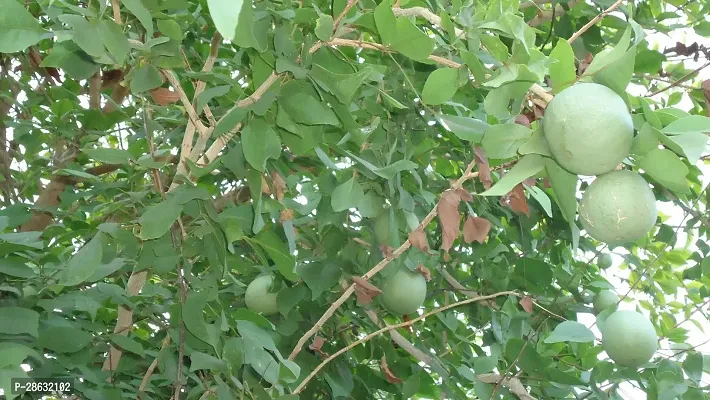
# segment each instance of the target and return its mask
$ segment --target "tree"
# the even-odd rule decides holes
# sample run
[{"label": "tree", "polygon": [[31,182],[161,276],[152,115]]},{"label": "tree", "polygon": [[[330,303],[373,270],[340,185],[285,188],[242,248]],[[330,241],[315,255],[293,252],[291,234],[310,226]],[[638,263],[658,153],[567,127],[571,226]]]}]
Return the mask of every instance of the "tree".
[{"label": "tree", "polygon": [[[710,49],[697,43],[678,43],[667,49],[652,48],[645,35],[691,27],[699,35],[709,37],[708,4],[687,1],[442,1],[262,1],[190,0],[34,1],[0,0],[0,125],[3,209],[0,213],[0,386],[7,398],[31,398],[11,391],[11,378],[70,379],[76,399],[401,399],[641,399],[708,399],[710,361],[693,329],[708,328],[710,260],[707,176],[710,86],[695,79],[710,62]],[[585,82],[600,85],[629,109],[633,139],[617,169],[633,171],[651,188],[660,210],[651,230],[623,243],[604,243],[589,235],[590,215],[578,213],[578,199],[597,178],[579,176],[560,166],[554,153],[561,145],[542,128],[547,106],[563,91]],[[661,340],[649,362],[614,362],[605,352],[604,323],[616,308],[641,312]],[[418,306],[424,276],[427,290],[418,311],[404,316],[391,312]],[[623,198],[632,208],[643,206],[632,192]],[[643,337],[653,351],[653,332],[649,327]],[[687,69],[687,58],[702,62],[701,68]],[[392,282],[405,272],[395,295]],[[576,126],[587,127],[584,111]],[[690,107],[673,108],[683,99]]]}]

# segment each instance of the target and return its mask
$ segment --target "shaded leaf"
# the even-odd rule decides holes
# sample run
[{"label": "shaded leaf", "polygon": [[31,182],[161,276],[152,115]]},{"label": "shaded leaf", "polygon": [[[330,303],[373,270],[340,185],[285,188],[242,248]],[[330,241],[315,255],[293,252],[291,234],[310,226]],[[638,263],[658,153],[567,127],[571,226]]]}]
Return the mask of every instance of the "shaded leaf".
[{"label": "shaded leaf", "polygon": [[479,144],[483,137],[484,133],[490,126],[488,123],[474,118],[442,114],[438,114],[437,117],[438,120],[444,128],[453,133],[461,140],[467,140]]},{"label": "shaded leaf", "polygon": [[266,161],[270,158],[278,159],[281,153],[281,142],[275,131],[261,118],[255,118],[242,131],[242,147],[245,158],[250,165],[260,172],[264,172],[266,168]]},{"label": "shaded leaf", "polygon": [[28,334],[35,337],[39,336],[38,330],[39,326],[39,314],[35,311],[27,308],[12,306],[8,306],[4,307],[0,307],[0,333],[12,335],[24,334]]},{"label": "shaded leaf", "polygon": [[335,212],[340,212],[348,209],[357,207],[364,197],[364,192],[362,187],[358,182],[354,176],[352,178],[335,188],[332,194],[331,201],[331,206]]}]

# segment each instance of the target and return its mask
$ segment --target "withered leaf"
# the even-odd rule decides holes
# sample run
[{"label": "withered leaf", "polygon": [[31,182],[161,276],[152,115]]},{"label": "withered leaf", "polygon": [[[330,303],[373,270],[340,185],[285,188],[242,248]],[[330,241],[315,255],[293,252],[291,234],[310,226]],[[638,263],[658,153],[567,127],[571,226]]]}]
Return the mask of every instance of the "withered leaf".
[{"label": "withered leaf", "polygon": [[588,52],[583,60],[580,61],[578,71],[578,76],[581,76],[586,70],[592,62],[593,60],[593,54]]},{"label": "withered leaf", "polygon": [[286,184],[284,180],[278,172],[272,170],[271,174],[271,178],[276,197],[278,201],[281,201],[283,198],[287,188]]},{"label": "withered leaf", "polygon": [[533,310],[533,301],[531,297],[529,296],[524,296],[519,302],[519,303],[526,312],[532,314]]},{"label": "withered leaf", "polygon": [[393,256],[394,248],[390,247],[392,246],[384,245],[380,245],[380,247],[379,247],[382,253],[384,258],[392,258]]},{"label": "withered leaf", "polygon": [[394,384],[403,382],[401,379],[394,375],[392,371],[389,368],[386,361],[386,356],[383,356],[380,363],[380,367],[385,376],[386,380],[390,383]]},{"label": "withered leaf", "polygon": [[447,252],[452,247],[453,243],[460,234],[460,216],[458,208],[461,198],[459,194],[454,191],[447,191],[443,193],[437,206],[438,215],[442,230],[442,241],[441,248]]},{"label": "withered leaf", "polygon": [[288,208],[287,208],[280,211],[280,219],[281,221],[285,221],[292,220],[294,216],[294,212],[292,209]]},{"label": "withered leaf", "polygon": [[317,353],[324,356],[328,355],[321,350],[323,345],[325,344],[326,340],[325,338],[318,336],[316,336],[313,341],[314,342],[309,345],[309,349],[312,350]]},{"label": "withered leaf", "polygon": [[371,296],[374,297],[382,293],[382,291],[376,286],[372,284],[367,280],[361,277],[357,276],[352,276],[351,279],[356,284],[356,288],[359,287],[366,291],[366,292],[371,293]]},{"label": "withered leaf", "polygon": [[530,215],[530,213],[523,185],[518,183],[508,195],[509,197],[509,204],[512,210],[516,212],[524,214],[528,216]]},{"label": "withered leaf", "polygon": [[524,186],[525,185],[530,186],[535,186],[537,182],[537,179],[535,178],[528,178],[523,181]]},{"label": "withered leaf", "polygon": [[431,280],[431,271],[423,265],[421,264],[419,264],[416,269],[416,271],[420,273],[425,279],[427,282]]},{"label": "withered leaf", "polygon": [[364,305],[369,304],[372,302],[373,298],[368,292],[368,291],[361,286],[357,285],[356,285],[354,289],[355,295],[356,295],[357,303],[360,304]]},{"label": "withered leaf", "polygon": [[481,147],[476,146],[474,149],[476,165],[479,173],[478,178],[483,184],[485,189],[489,189],[491,187],[492,183],[490,166],[486,155]]},{"label": "withered leaf", "polygon": [[150,91],[150,95],[153,101],[157,104],[163,106],[179,101],[180,98],[177,92],[174,92],[166,88],[161,87]]},{"label": "withered leaf", "polygon": [[413,231],[409,233],[409,240],[412,245],[417,248],[425,252],[429,252],[429,246],[426,234],[421,228]]},{"label": "withered leaf", "polygon": [[468,217],[464,225],[463,232],[464,241],[467,243],[472,243],[474,240],[480,243],[484,243],[489,233],[491,226],[491,222],[483,218],[478,217],[468,216]]}]

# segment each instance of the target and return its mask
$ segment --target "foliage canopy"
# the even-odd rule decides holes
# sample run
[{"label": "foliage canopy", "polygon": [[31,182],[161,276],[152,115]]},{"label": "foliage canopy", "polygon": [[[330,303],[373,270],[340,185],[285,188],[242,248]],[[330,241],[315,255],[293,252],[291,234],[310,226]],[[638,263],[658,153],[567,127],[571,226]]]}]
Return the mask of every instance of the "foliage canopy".
[{"label": "foliage canopy", "polygon": [[[699,36],[710,37],[707,2],[678,0],[609,1],[355,0],[111,0],[0,0],[0,170],[3,207],[0,213],[0,387],[11,400],[10,378],[72,378],[76,399],[502,399],[624,399],[708,400],[710,360],[694,333],[709,326],[710,260],[707,176],[710,82],[699,85],[685,59],[710,61],[710,50],[697,43],[679,43],[669,50],[650,47],[647,35],[691,28]],[[631,112],[635,138],[620,168],[640,173],[661,207],[652,230],[633,242],[603,244],[579,229],[578,200],[593,178],[576,176],[557,165],[541,127],[549,100],[576,82],[594,82],[616,92]],[[616,307],[607,307],[588,323],[595,293],[613,289],[621,299],[618,308],[641,311],[660,339],[658,352],[638,369],[617,365],[605,354],[599,330]],[[427,278],[424,306],[410,316],[394,315],[381,305],[384,283],[404,268]],[[254,278],[269,283],[271,303],[248,308],[244,294]]]}]

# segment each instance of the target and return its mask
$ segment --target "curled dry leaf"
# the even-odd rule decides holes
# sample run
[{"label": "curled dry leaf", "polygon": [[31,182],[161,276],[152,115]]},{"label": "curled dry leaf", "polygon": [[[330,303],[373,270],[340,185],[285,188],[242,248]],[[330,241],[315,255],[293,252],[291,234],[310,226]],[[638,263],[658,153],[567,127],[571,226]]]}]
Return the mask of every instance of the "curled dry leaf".
[{"label": "curled dry leaf", "polygon": [[356,288],[360,288],[373,298],[382,293],[382,291],[376,286],[372,284],[367,280],[361,277],[357,276],[352,276],[351,279],[356,285]]},{"label": "curled dry leaf", "polygon": [[509,206],[513,211],[524,214],[528,216],[530,215],[529,206],[528,206],[523,185],[522,183],[517,185],[505,196],[500,199],[500,204]]},{"label": "curled dry leaf", "polygon": [[478,178],[483,184],[485,189],[489,189],[492,185],[491,172],[489,162],[487,157],[482,148],[475,146],[474,149],[476,165],[479,173]]},{"label": "curled dry leaf", "polygon": [[271,177],[272,183],[277,200],[281,201],[283,198],[287,188],[286,184],[284,180],[279,173],[275,171],[271,171]]},{"label": "curled dry leaf", "polygon": [[460,232],[460,216],[458,208],[461,198],[461,194],[457,191],[449,190],[443,193],[437,206],[438,215],[442,230],[442,243],[441,248],[447,252],[449,251]]},{"label": "curled dry leaf", "polygon": [[385,376],[386,380],[390,383],[394,384],[398,383],[402,383],[403,381],[392,373],[392,372],[389,368],[386,361],[386,356],[383,356],[380,363],[380,367]]},{"label": "curled dry leaf", "polygon": [[427,282],[431,280],[431,271],[423,265],[421,264],[419,264],[416,269],[416,271],[420,273],[425,279]]},{"label": "curled dry leaf", "polygon": [[280,219],[281,221],[285,221],[292,220],[294,216],[294,212],[292,209],[288,208],[280,211]]},{"label": "curled dry leaf", "polygon": [[410,232],[409,236],[409,240],[412,245],[417,248],[425,252],[429,252],[429,246],[426,234],[421,228]]},{"label": "curled dry leaf", "polygon": [[313,341],[314,342],[309,345],[309,349],[315,352],[324,357],[328,356],[329,355],[321,350],[323,345],[325,344],[326,340],[325,338],[318,336],[316,336]]},{"label": "curled dry leaf", "polygon": [[535,186],[537,182],[537,179],[535,178],[528,178],[523,181],[523,183],[524,185],[529,186]]},{"label": "curled dry leaf", "polygon": [[583,60],[580,61],[578,71],[578,76],[581,76],[586,70],[592,62],[593,60],[593,54],[588,52]]},{"label": "curled dry leaf", "polygon": [[383,255],[383,257],[388,258],[392,258],[393,256],[394,249],[390,246],[386,245],[380,245],[380,249]]},{"label": "curled dry leaf", "polygon": [[478,217],[468,216],[468,217],[464,225],[463,232],[464,241],[467,243],[472,243],[474,240],[480,243],[484,243],[490,231],[491,226],[491,222],[483,218]]},{"label": "curled dry leaf", "polygon": [[527,313],[532,314],[533,310],[533,301],[531,297],[529,296],[525,296],[518,302]]},{"label": "curled dry leaf", "polygon": [[179,101],[180,98],[177,92],[174,92],[166,88],[161,87],[150,91],[150,95],[153,101],[157,104],[163,106]]}]

